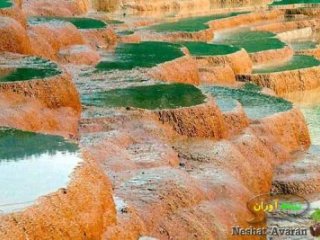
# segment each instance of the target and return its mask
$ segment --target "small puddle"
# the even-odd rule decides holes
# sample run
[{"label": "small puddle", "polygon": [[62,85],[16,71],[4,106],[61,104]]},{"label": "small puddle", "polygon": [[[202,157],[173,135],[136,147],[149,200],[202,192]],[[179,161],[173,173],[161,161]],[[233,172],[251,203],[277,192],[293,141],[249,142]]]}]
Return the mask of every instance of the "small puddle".
[{"label": "small puddle", "polygon": [[199,89],[192,85],[182,84],[157,84],[157,85],[133,87],[129,88],[119,89],[82,95],[82,103],[89,106],[108,107],[131,107],[154,110],[155,109],[168,109],[184,107],[188,107],[204,103],[206,98]]},{"label": "small puddle", "polygon": [[0,200],[0,213],[8,213],[20,210],[35,203],[36,199],[41,196],[46,195],[55,191],[62,187],[66,187],[70,179],[70,175],[78,164],[82,161],[79,155],[78,145],[67,141],[61,137],[39,134],[12,129],[4,128],[0,128],[0,187],[1,191]]}]

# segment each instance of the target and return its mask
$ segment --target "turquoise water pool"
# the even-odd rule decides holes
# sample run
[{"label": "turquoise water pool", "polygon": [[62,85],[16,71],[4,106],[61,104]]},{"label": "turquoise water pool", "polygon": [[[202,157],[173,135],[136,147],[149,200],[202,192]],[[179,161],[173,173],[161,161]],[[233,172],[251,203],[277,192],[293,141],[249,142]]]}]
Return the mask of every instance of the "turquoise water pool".
[{"label": "turquoise water pool", "polygon": [[292,108],[292,104],[289,102],[281,98],[265,95],[259,92],[258,87],[247,86],[241,89],[236,89],[224,87],[212,86],[208,86],[202,88],[204,92],[210,94],[217,99],[217,103],[220,108],[224,111],[231,111],[237,105],[237,101],[241,103],[247,115],[252,119],[258,119],[266,117],[274,114],[280,112],[288,111]]},{"label": "turquoise water pool", "polygon": [[280,5],[297,4],[319,4],[320,2],[320,0],[278,0],[276,1],[272,1],[274,2],[270,5]]},{"label": "turquoise water pool", "polygon": [[128,70],[139,67],[142,68],[148,68],[156,66],[158,64],[173,60],[180,57],[185,56],[181,50],[181,44],[176,44],[164,42],[142,42],[140,43],[134,43],[122,44],[118,45],[114,52],[109,54],[109,59],[101,61],[96,67],[97,70],[105,71],[118,70]]},{"label": "turquoise water pool", "polygon": [[0,9],[3,8],[8,8],[12,6],[13,5],[12,0],[0,0]]},{"label": "turquoise water pool", "polygon": [[172,108],[187,107],[204,103],[206,98],[199,89],[192,85],[182,84],[157,84],[157,85],[134,87],[121,89],[117,89],[103,92],[99,92],[82,96],[82,103],[86,105],[91,105],[101,107],[131,107],[154,110],[152,109],[165,109]]},{"label": "turquoise water pool", "polygon": [[7,82],[24,81],[36,79],[42,79],[58,75],[62,73],[58,66],[54,63],[37,57],[25,57],[25,58],[12,61],[4,62],[0,62],[0,69],[6,69],[10,71],[2,74],[0,72],[0,82]]},{"label": "turquoise water pool", "polygon": [[311,56],[310,56],[299,55],[295,56],[289,61],[283,64],[282,64],[275,66],[271,66],[264,68],[254,69],[253,73],[263,74],[264,73],[280,72],[285,71],[294,70],[312,67],[319,66],[320,66],[320,61]]},{"label": "turquoise water pool", "polygon": [[37,198],[55,191],[62,187],[66,187],[69,181],[69,178],[75,167],[82,161],[79,155],[78,145],[65,140],[61,137],[39,134],[12,129],[4,128],[0,128],[0,187],[1,191],[0,200],[0,213],[6,213],[19,210],[34,203]]},{"label": "turquoise water pool", "polygon": [[234,13],[220,14],[207,16],[186,18],[176,21],[177,22],[164,23],[147,28],[149,29],[158,32],[195,32],[207,29],[210,28],[205,24],[211,21],[230,17],[235,16],[246,13],[248,12],[232,12]]},{"label": "turquoise water pool", "polygon": [[255,31],[237,31],[233,32],[229,32],[222,35],[213,42],[223,44],[232,45],[239,48],[244,48],[247,52],[252,53],[274,49],[279,49],[283,48],[287,45],[278,39],[275,34],[269,32]]},{"label": "turquoise water pool", "polygon": [[240,50],[240,48],[228,45],[216,44],[212,44],[201,42],[181,42],[182,45],[186,47],[189,51],[191,55],[198,56],[206,56],[225,55],[230,54],[236,52]]}]

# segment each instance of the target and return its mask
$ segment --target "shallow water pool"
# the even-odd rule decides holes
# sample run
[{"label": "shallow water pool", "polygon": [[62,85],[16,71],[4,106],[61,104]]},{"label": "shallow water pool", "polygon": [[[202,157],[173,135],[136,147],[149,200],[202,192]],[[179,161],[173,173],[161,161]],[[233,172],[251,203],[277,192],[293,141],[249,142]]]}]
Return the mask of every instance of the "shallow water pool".
[{"label": "shallow water pool", "polygon": [[203,87],[204,92],[206,92],[210,94],[216,98],[218,106],[221,107],[222,111],[231,111],[236,105],[237,101],[241,103],[247,115],[252,119],[258,119],[266,117],[274,114],[280,112],[288,111],[292,108],[292,104],[289,102],[281,98],[269,96],[258,92],[256,88],[249,90],[245,88],[241,89],[236,89],[224,87],[212,86]]},{"label": "shallow water pool", "polygon": [[8,8],[12,6],[13,5],[12,0],[0,0],[0,9],[3,8]]},{"label": "shallow water pool", "polygon": [[240,50],[240,48],[229,45],[217,44],[212,44],[201,42],[181,42],[182,45],[186,47],[189,51],[191,55],[198,56],[208,56],[225,55],[230,54],[236,52]]},{"label": "shallow water pool", "polygon": [[130,88],[118,89],[102,92],[97,92],[92,94],[82,95],[82,103],[86,105],[91,105],[101,107],[131,107],[154,110],[155,109],[167,109],[172,108],[187,107],[204,103],[206,98],[199,89],[191,85],[183,84],[157,84],[157,85],[133,87]]},{"label": "shallow water pool", "polygon": [[[55,63],[36,57],[26,57],[21,59],[11,60],[7,62],[0,62],[0,85],[2,81],[3,82],[7,82],[24,81],[36,79],[42,79],[50,77],[61,74],[61,70],[59,68]],[[1,70],[5,70],[2,74]]]},{"label": "shallow water pool", "polygon": [[175,22],[165,23],[160,24],[147,28],[149,29],[158,32],[195,32],[208,29],[209,28],[207,24],[205,24],[211,21],[230,17],[239,15],[240,14],[249,13],[247,12],[233,12],[231,13],[214,15],[197,17],[186,18],[179,20]]},{"label": "shallow water pool", "polygon": [[158,64],[173,60],[180,57],[185,56],[181,49],[183,47],[179,44],[176,44],[164,42],[142,42],[140,43],[134,43],[122,44],[118,45],[114,52],[109,54],[108,59],[103,60],[96,66],[97,70],[105,71],[118,70],[129,70],[137,67],[146,68],[154,67]]},{"label": "shallow water pool", "polygon": [[242,31],[234,31],[222,34],[221,36],[214,41],[214,43],[218,43],[232,45],[239,48],[244,48],[247,52],[252,53],[256,52],[269,50],[274,49],[279,49],[283,48],[287,45],[282,42],[277,38],[275,34],[269,32],[257,31],[251,31],[246,30]]},{"label": "shallow water pool", "polygon": [[54,192],[60,188],[66,187],[70,179],[69,178],[74,169],[81,161],[77,144],[66,141],[61,137],[45,135],[5,128],[0,128],[0,187],[1,191],[0,200],[0,213],[6,213],[19,210],[34,203],[38,197]]},{"label": "shallow water pool", "polygon": [[316,59],[312,56],[296,55],[289,61],[283,64],[278,64],[280,65],[266,67],[264,68],[254,69],[253,73],[263,74],[264,73],[280,72],[285,71],[294,70],[319,66],[320,66],[320,61]]}]

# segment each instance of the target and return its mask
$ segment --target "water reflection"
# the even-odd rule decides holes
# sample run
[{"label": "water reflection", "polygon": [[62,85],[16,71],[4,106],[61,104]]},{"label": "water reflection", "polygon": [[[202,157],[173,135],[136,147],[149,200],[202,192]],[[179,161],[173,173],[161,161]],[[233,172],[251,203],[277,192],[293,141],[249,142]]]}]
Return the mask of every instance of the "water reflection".
[{"label": "water reflection", "polygon": [[70,175],[81,160],[79,156],[77,145],[66,141],[60,137],[38,134],[10,129],[0,129],[0,187],[1,191],[0,200],[0,211],[6,213],[18,210],[34,203],[34,200],[43,195],[51,193],[62,187],[64,187],[68,184]]}]

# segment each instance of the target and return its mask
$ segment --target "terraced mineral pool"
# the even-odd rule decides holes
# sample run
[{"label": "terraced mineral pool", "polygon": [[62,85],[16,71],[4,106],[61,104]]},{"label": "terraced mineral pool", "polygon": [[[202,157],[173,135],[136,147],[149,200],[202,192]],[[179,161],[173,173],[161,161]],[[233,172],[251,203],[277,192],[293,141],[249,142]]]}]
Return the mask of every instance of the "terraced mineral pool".
[{"label": "terraced mineral pool", "polygon": [[35,25],[36,24],[41,24],[51,22],[69,22],[76,26],[79,29],[101,29],[106,28],[107,24],[103,21],[96,19],[91,18],[69,17],[30,17],[28,20],[29,24]]},{"label": "terraced mineral pool", "polygon": [[12,6],[13,5],[12,0],[0,0],[0,9],[3,8],[8,8]]},{"label": "terraced mineral pool", "polygon": [[215,97],[217,101],[218,106],[224,111],[229,111],[235,108],[237,101],[241,103],[245,111],[249,118],[254,119],[258,119],[266,117],[274,114],[280,112],[288,111],[292,108],[292,104],[284,99],[265,95],[259,92],[255,89],[249,90],[245,88],[241,89],[234,89],[225,87],[221,87],[215,86],[216,87],[209,86],[211,87],[203,87],[203,91]]},{"label": "terraced mineral pool", "polygon": [[314,49],[317,47],[317,42],[311,41],[298,41],[296,42],[291,42],[290,44],[293,49],[297,51],[297,50],[301,50]]},{"label": "terraced mineral pool", "polygon": [[279,49],[283,48],[287,45],[282,42],[277,38],[275,34],[269,32],[255,31],[237,31],[225,33],[215,40],[214,43],[219,43],[223,44],[232,45],[239,48],[244,48],[247,52],[252,53],[274,49]]},{"label": "terraced mineral pool", "polygon": [[275,0],[277,1],[272,1],[274,2],[270,5],[280,5],[297,4],[319,4],[320,2],[320,0]]},{"label": "terraced mineral pool", "polygon": [[210,44],[202,42],[181,42],[182,45],[186,47],[189,51],[191,55],[198,56],[208,56],[225,55],[230,54],[236,52],[240,50],[240,48],[228,45],[216,44]]},{"label": "terraced mineral pool", "polygon": [[108,57],[102,61],[96,66],[97,70],[107,71],[116,70],[129,70],[137,67],[146,68],[154,67],[158,64],[176,59],[177,58],[184,56],[184,55],[181,49],[182,45],[164,42],[142,42],[140,43],[135,43],[121,44],[117,46],[114,53],[110,53]]},{"label": "terraced mineral pool", "polygon": [[252,72],[254,73],[261,74],[266,73],[279,72],[307,68],[318,66],[320,66],[320,61],[311,56],[307,56],[301,55],[302,56],[296,55],[298,56],[295,56],[289,61],[281,65],[278,65],[270,67],[256,69]]},{"label": "terraced mineral pool", "polygon": [[152,110],[157,109],[168,109],[193,106],[203,103],[206,98],[199,89],[191,85],[181,84],[156,84],[158,85],[147,86],[143,86],[121,89],[117,89],[104,92],[99,92],[82,96],[82,104],[101,107],[132,107]]},{"label": "terraced mineral pool", "polygon": [[54,63],[40,58],[34,57],[25,57],[25,58],[1,62],[0,63],[0,82],[8,82],[23,81],[35,79],[42,79],[57,75],[61,73],[58,66]]},{"label": "terraced mineral pool", "polygon": [[247,12],[234,12],[232,13],[214,15],[198,17],[194,17],[182,19],[175,22],[165,23],[160,24],[147,28],[153,31],[160,32],[195,32],[208,29],[210,27],[205,23],[215,20],[231,17],[246,13],[249,13]]},{"label": "terraced mineral pool", "polygon": [[54,192],[60,188],[64,187],[68,184],[70,175],[81,161],[79,154],[77,145],[66,141],[61,137],[44,135],[5,128],[0,128],[0,187],[1,191],[0,200],[0,213],[6,213],[16,211],[33,204],[35,200],[41,196]]}]

